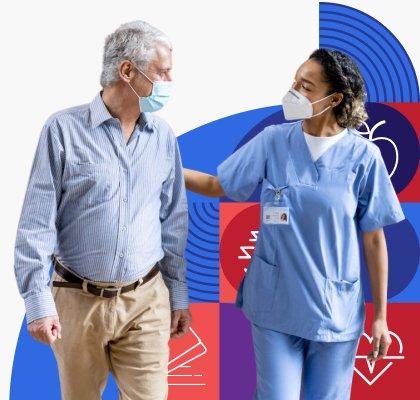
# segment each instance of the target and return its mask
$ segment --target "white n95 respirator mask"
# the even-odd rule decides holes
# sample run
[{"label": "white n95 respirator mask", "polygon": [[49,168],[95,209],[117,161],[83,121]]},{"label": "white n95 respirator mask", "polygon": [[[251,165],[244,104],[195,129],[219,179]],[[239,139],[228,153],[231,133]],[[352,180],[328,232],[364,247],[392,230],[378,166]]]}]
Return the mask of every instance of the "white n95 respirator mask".
[{"label": "white n95 respirator mask", "polygon": [[313,114],[313,109],[312,105],[325,99],[333,95],[334,93],[324,97],[311,103],[307,98],[295,89],[291,88],[282,99],[282,104],[283,108],[284,116],[286,120],[305,119],[313,117],[321,114],[331,107],[331,105],[327,107],[323,110],[317,114]]}]

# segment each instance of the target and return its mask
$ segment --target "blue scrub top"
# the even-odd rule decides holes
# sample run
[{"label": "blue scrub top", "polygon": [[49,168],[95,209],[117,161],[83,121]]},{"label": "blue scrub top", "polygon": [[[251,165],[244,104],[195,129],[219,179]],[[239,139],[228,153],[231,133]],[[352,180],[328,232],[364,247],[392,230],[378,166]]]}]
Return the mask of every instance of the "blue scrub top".
[{"label": "blue scrub top", "polygon": [[[365,314],[364,296],[360,278],[360,260],[357,231],[372,231],[405,218],[382,157],[379,148],[352,128],[314,162],[304,137],[301,120],[293,122],[268,126],[239,149],[217,167],[218,178],[227,196],[235,201],[246,201],[254,191],[258,183],[262,181],[260,224],[256,246],[246,273],[240,284],[235,302],[249,320],[260,326],[312,340],[330,342],[353,340],[361,336],[364,330]],[[275,188],[282,188],[280,206],[289,208],[289,224],[267,224],[263,222],[263,204],[274,201]]]}]

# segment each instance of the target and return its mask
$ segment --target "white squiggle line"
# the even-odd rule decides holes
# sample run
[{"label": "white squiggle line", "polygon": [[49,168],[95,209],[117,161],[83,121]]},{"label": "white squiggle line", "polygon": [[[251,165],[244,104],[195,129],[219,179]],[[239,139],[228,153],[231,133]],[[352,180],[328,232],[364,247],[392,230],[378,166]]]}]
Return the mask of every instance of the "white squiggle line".
[{"label": "white squiggle line", "polygon": [[394,166],[389,176],[391,178],[395,172],[399,162],[399,154],[398,149],[395,143],[392,139],[385,137],[379,137],[373,138],[373,134],[376,128],[386,123],[386,122],[387,121],[383,120],[377,123],[370,129],[368,125],[363,120],[362,122],[365,127],[366,127],[367,131],[367,132],[358,132],[363,135],[368,135],[368,139],[373,142],[376,140],[385,140],[391,143],[394,148],[395,154],[396,155],[395,160]]}]

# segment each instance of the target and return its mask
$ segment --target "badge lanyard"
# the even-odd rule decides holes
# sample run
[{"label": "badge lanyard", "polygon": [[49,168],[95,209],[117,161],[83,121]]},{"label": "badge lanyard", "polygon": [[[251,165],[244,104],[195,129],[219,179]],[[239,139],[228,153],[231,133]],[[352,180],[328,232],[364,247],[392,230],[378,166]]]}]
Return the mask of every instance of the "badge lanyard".
[{"label": "badge lanyard", "polygon": [[282,206],[280,201],[283,196],[282,191],[289,185],[281,187],[271,187],[275,192],[274,201],[265,203],[263,209],[263,223],[268,224],[276,224],[289,225],[290,218],[289,207],[287,206]]}]

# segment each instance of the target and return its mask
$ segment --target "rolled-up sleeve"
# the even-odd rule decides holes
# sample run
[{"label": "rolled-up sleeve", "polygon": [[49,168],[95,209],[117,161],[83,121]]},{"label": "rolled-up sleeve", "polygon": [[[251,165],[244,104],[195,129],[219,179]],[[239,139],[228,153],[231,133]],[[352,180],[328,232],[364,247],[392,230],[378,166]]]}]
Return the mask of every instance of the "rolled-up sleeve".
[{"label": "rolled-up sleeve", "polygon": [[226,195],[230,198],[237,201],[244,201],[248,199],[255,189],[258,183],[262,180],[265,175],[267,156],[267,147],[269,135],[272,130],[272,125],[264,129],[250,140],[238,149],[220,164],[217,167],[217,177]]},{"label": "rolled-up sleeve", "polygon": [[25,302],[27,324],[42,317],[57,315],[56,309],[49,285],[49,272],[52,262],[51,257],[54,251],[57,239],[56,222],[57,210],[61,195],[61,185],[64,150],[56,134],[54,123],[48,120],[41,131],[31,169],[17,230],[14,252],[14,270],[19,291]]},{"label": "rolled-up sleeve", "polygon": [[186,268],[185,251],[188,232],[188,206],[181,158],[178,143],[174,135],[174,151],[171,171],[163,186],[161,194],[161,204],[160,217],[162,233],[162,245],[164,252],[164,257],[159,262],[163,278],[170,292],[170,301],[172,310],[183,309],[187,309],[189,305],[188,287],[186,277]]},{"label": "rolled-up sleeve", "polygon": [[379,148],[375,146],[373,149],[373,156],[366,173],[366,178],[364,181],[364,185],[359,196],[356,214],[357,221],[361,231],[372,231],[387,225],[397,223],[405,219],[399,200],[393,186]]}]

